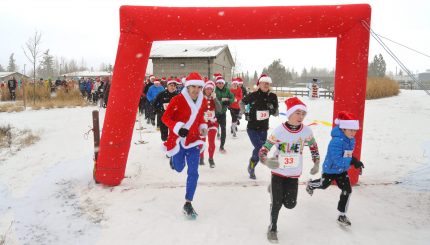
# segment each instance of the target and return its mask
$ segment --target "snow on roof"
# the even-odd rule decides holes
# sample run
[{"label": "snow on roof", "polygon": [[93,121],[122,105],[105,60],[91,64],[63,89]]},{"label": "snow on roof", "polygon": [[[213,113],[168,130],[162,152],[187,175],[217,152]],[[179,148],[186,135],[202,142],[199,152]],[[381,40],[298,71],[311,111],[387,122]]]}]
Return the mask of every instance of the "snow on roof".
[{"label": "snow on roof", "polygon": [[175,58],[194,57],[192,58],[199,57],[215,57],[221,53],[224,49],[229,47],[226,45],[207,45],[185,44],[163,44],[152,48],[150,55],[150,58]]},{"label": "snow on roof", "polygon": [[0,72],[0,78],[6,77],[16,73],[19,73],[17,72]]},{"label": "snow on roof", "polygon": [[102,71],[77,71],[79,72],[75,72],[64,74],[60,75],[62,76],[71,77],[87,77],[110,76],[113,74],[108,72]]}]

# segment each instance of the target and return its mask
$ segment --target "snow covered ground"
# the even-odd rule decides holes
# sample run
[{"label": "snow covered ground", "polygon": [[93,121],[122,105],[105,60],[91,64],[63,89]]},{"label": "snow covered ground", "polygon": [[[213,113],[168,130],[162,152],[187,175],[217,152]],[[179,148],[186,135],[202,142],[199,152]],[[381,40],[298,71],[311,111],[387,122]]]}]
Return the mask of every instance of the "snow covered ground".
[{"label": "snow covered ground", "polygon": [[[87,139],[83,135],[91,127],[91,111],[96,108],[57,109],[0,114],[0,125],[9,124],[21,129],[29,128],[40,135],[41,139],[38,143],[22,150],[0,163],[0,238],[5,235],[7,244],[236,244],[267,244],[265,232],[269,221],[269,196],[266,190],[270,175],[269,170],[260,165],[256,169],[257,181],[249,180],[246,170],[251,149],[243,120],[237,140],[228,136],[226,145],[227,155],[215,154],[216,169],[211,169],[206,165],[200,168],[200,177],[194,205],[199,215],[196,221],[186,220],[181,213],[185,192],[186,173],[177,174],[169,168],[167,159],[160,150],[160,136],[152,127],[144,124],[151,133],[145,132],[142,137],[151,143],[143,145],[132,144],[127,167],[126,176],[121,185],[113,188],[96,185],[92,179],[92,136]],[[367,101],[366,108],[362,159],[366,167],[358,185],[354,187],[349,209],[349,216],[353,224],[349,229],[343,229],[335,222],[339,190],[334,186],[324,191],[317,191],[311,198],[305,191],[304,185],[299,186],[298,206],[292,210],[281,209],[278,227],[280,244],[430,244],[430,98],[423,91],[402,91],[399,97]],[[314,100],[303,99],[309,106],[308,123],[314,120],[331,121],[333,101],[324,99]],[[326,126],[312,126],[324,158],[329,138],[330,128]],[[311,167],[310,154],[305,155],[305,174],[301,177],[302,182],[311,177],[308,173]],[[286,119],[281,116],[270,120],[272,128]],[[134,131],[133,142],[139,140],[139,131]],[[281,101],[281,112],[286,110]]]}]

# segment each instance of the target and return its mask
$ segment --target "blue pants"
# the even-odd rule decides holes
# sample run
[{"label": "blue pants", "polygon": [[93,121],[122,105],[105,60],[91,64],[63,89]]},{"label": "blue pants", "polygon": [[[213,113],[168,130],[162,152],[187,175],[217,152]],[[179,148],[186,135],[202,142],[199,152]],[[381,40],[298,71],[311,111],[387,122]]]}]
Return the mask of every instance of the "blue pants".
[{"label": "blue pants", "polygon": [[251,159],[256,164],[258,163],[259,159],[258,153],[259,151],[266,141],[267,137],[267,130],[261,131],[251,129],[247,129],[247,132],[252,144],[253,144],[254,148]]},{"label": "blue pants", "polygon": [[197,186],[197,182],[199,177],[198,171],[200,156],[200,147],[196,146],[188,149],[182,148],[184,147],[180,143],[180,149],[178,153],[172,156],[172,160],[174,168],[177,172],[181,172],[185,167],[185,162],[188,165],[187,174],[186,192],[185,199],[188,201],[192,201]]}]

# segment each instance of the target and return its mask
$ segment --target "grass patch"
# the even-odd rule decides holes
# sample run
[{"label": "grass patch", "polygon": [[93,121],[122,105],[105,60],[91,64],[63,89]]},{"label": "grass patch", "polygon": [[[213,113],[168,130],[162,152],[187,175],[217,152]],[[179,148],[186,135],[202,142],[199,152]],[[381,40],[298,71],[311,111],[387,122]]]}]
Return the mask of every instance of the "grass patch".
[{"label": "grass patch", "polygon": [[367,100],[383,98],[387,97],[396,96],[400,93],[400,88],[399,84],[395,81],[387,77],[372,77],[367,79],[366,98]]}]

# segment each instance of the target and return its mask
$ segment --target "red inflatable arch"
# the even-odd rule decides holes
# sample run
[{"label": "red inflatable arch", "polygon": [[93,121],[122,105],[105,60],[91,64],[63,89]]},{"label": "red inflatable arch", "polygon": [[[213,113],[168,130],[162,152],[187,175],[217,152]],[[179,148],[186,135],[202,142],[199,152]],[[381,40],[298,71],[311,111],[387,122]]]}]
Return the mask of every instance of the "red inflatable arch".
[{"label": "red inflatable arch", "polygon": [[[281,39],[294,38],[337,38],[335,85],[334,114],[342,110],[348,110],[358,115],[362,129],[364,111],[368,60],[369,32],[363,27],[361,22],[365,21],[370,24],[371,7],[365,3],[356,5],[257,7],[168,7],[124,6],[120,7],[120,37],[109,98],[109,104],[106,112],[98,156],[94,171],[94,176],[97,182],[107,185],[115,186],[120,184],[124,176],[136,115],[151,46],[154,41],[179,40]],[[362,130],[357,133],[357,144],[355,152],[355,156],[359,158],[361,153]],[[353,184],[358,182],[358,173],[351,169],[350,176]]]}]

